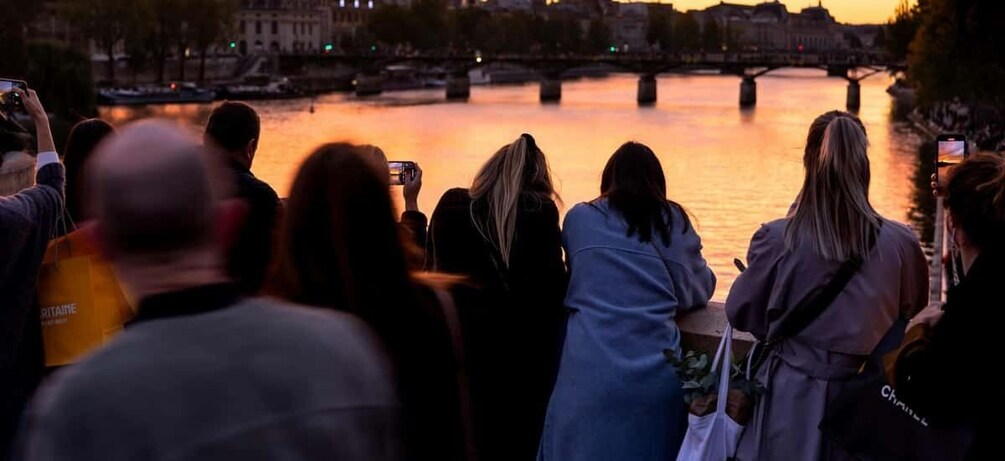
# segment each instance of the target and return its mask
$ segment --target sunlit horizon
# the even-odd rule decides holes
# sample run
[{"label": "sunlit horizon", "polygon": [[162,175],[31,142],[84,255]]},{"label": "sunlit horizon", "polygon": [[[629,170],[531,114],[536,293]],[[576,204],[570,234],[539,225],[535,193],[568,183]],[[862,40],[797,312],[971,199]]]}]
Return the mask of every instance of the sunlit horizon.
[{"label": "sunlit horizon", "polygon": [[[903,0],[822,0],[822,4],[840,23],[857,24],[879,24],[884,23],[893,16],[897,7]],[[720,0],[668,0],[661,3],[672,3],[677,11],[685,11],[695,9],[699,10],[718,4]],[[782,0],[781,3],[785,4],[790,12],[797,12],[806,7],[818,5],[818,0]],[[765,0],[730,0],[725,3],[754,5],[765,2]],[[917,0],[908,0],[913,5]]]}]

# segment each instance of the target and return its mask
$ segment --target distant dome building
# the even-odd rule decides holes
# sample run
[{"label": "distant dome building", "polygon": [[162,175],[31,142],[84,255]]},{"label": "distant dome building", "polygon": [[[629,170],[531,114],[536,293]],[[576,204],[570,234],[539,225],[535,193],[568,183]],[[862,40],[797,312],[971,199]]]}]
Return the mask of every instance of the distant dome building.
[{"label": "distant dome building", "polygon": [[773,2],[767,2],[756,5],[753,10],[751,20],[755,22],[774,23],[786,23],[789,18],[789,14],[785,5],[776,0]]},{"label": "distant dome building", "polygon": [[727,30],[744,49],[770,50],[785,50],[797,52],[810,52],[843,49],[846,45],[842,28],[820,1],[817,6],[805,8],[797,13],[790,13],[785,5],[777,0],[771,0],[752,6],[721,2],[704,10],[694,13],[703,26],[710,21],[715,21],[720,30]]}]

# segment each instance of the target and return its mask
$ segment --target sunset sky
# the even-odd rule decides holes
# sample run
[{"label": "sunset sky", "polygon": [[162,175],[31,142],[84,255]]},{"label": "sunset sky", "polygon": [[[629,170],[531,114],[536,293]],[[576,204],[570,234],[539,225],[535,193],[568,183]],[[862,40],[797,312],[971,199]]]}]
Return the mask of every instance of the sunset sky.
[{"label": "sunset sky", "polygon": [[[839,22],[860,24],[865,23],[882,23],[892,17],[897,6],[902,0],[823,0],[823,4]],[[686,11],[690,9],[702,9],[720,2],[718,0],[665,0],[664,2],[672,3],[677,11]],[[797,12],[805,7],[817,4],[817,0],[781,0],[787,7],[790,12]],[[762,3],[763,0],[729,0],[728,3],[747,4],[753,4]],[[912,5],[915,0],[911,0]]]}]

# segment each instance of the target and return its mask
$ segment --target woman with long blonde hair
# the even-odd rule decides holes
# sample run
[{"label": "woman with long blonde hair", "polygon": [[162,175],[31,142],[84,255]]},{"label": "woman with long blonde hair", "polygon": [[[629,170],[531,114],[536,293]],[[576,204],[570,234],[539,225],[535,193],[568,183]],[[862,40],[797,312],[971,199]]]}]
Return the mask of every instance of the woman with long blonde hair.
[{"label": "woman with long blonde hair", "polygon": [[476,289],[469,299],[460,298],[459,308],[469,365],[476,435],[482,460],[514,460],[533,459],[537,449],[547,403],[556,374],[565,314],[562,302],[566,291],[567,277],[562,252],[557,199],[546,158],[532,136],[525,134],[499,150],[482,166],[469,189],[455,188],[445,193],[433,213],[427,243],[427,270],[464,275]]},{"label": "woman with long blonde hair", "polygon": [[[769,337],[781,339],[758,369],[757,378],[766,389],[742,437],[737,454],[738,460],[809,460],[846,458],[845,454],[824,439],[818,427],[830,400],[840,391],[843,381],[856,373],[866,357],[899,316],[911,317],[928,304],[928,265],[914,232],[904,225],[882,218],[869,202],[870,168],[867,154],[868,142],[863,124],[855,115],[834,111],[820,116],[811,124],[804,157],[805,177],[798,201],[789,216],[763,225],[754,235],[749,248],[747,269],[734,283],[725,306],[731,325],[762,340]],[[841,268],[855,271],[831,301],[817,294],[830,285]],[[793,329],[792,312],[800,310],[820,312],[800,329]],[[820,305],[822,309],[806,309],[810,304]]]}]

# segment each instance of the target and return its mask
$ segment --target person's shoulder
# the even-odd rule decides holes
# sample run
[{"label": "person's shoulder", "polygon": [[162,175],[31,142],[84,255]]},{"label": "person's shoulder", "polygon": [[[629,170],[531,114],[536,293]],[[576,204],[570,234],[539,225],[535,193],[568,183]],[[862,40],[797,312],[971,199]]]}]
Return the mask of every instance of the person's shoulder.
[{"label": "person's shoulder", "polygon": [[461,188],[452,188],[444,192],[440,200],[441,203],[446,202],[470,202],[471,198],[470,197],[469,189],[465,188]]},{"label": "person's shoulder", "polygon": [[322,333],[334,329],[349,333],[367,334],[365,324],[354,315],[329,309],[305,306],[270,297],[248,298],[232,308],[234,312],[262,323],[270,325],[271,331],[278,334],[283,333],[295,335],[301,332],[308,331]]},{"label": "person's shoulder", "polygon": [[880,230],[880,241],[888,242],[893,247],[898,248],[902,255],[907,255],[918,254],[921,244],[918,236],[912,227],[906,224],[882,218],[882,227]]},{"label": "person's shoulder", "polygon": [[608,222],[608,209],[606,206],[606,201],[600,200],[596,200],[591,202],[585,202],[579,203],[572,207],[566,214],[562,226],[563,234],[567,236],[578,235],[583,235],[595,233],[599,228],[612,225]]},{"label": "person's shoulder", "polygon": [[906,224],[884,218],[882,218],[882,227],[881,232],[886,234],[893,238],[903,242],[917,243],[918,239],[917,235],[912,227]]},{"label": "person's shoulder", "polygon": [[455,212],[462,209],[467,211],[471,202],[471,198],[467,189],[463,188],[454,188],[446,191],[441,197],[435,209],[434,213],[438,214]]},{"label": "person's shoulder", "polygon": [[780,218],[762,224],[756,232],[764,236],[782,237],[790,220],[789,218]]},{"label": "person's shoulder", "polygon": [[785,238],[786,228],[790,220],[789,218],[782,218],[764,223],[756,230],[751,239],[751,249],[757,249],[761,251],[781,252],[785,250]]},{"label": "person's shoulder", "polygon": [[565,223],[575,222],[603,215],[602,204],[591,202],[581,202],[573,206],[566,214]]},{"label": "person's shoulder", "polygon": [[231,165],[231,169],[233,176],[236,180],[237,192],[240,197],[245,199],[254,201],[259,200],[274,201],[278,202],[278,195],[272,187],[266,182],[258,178],[249,170]]}]

